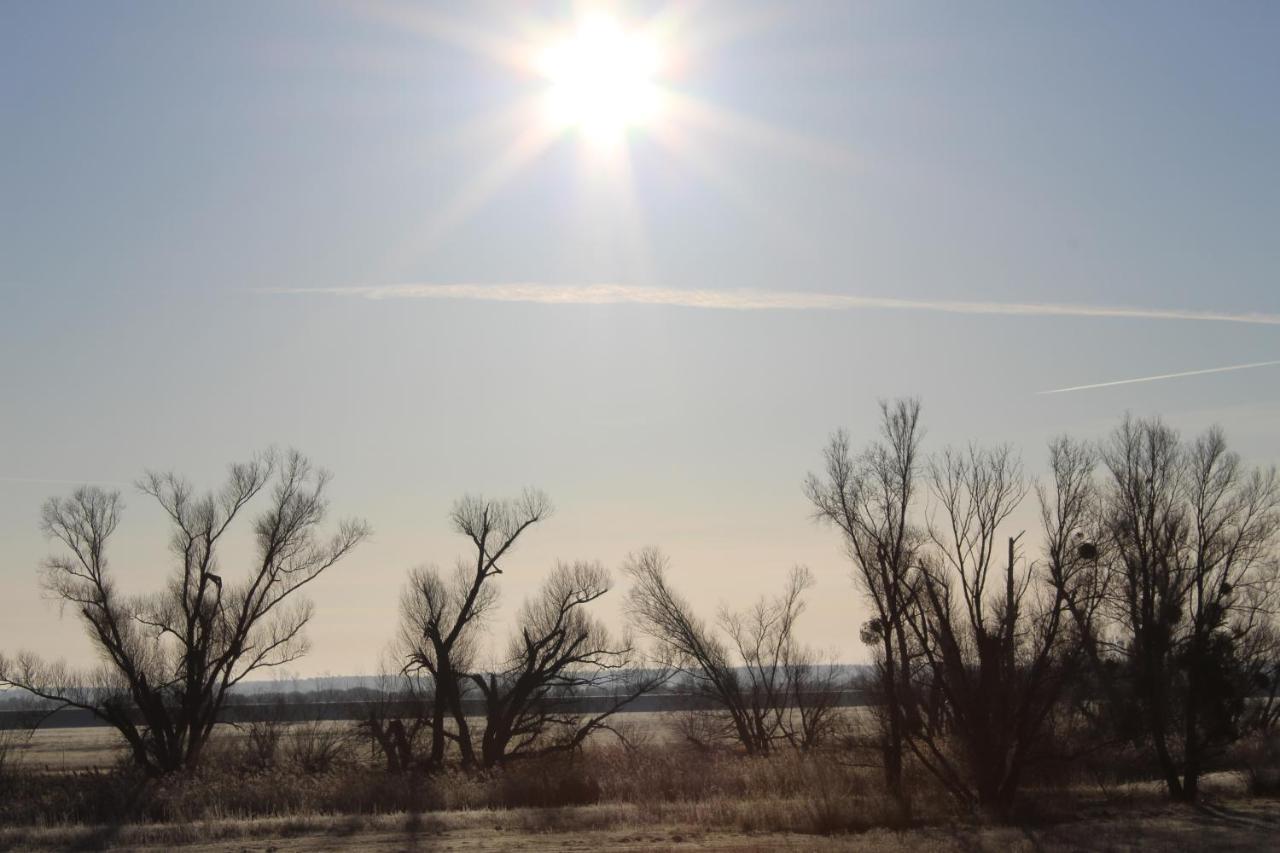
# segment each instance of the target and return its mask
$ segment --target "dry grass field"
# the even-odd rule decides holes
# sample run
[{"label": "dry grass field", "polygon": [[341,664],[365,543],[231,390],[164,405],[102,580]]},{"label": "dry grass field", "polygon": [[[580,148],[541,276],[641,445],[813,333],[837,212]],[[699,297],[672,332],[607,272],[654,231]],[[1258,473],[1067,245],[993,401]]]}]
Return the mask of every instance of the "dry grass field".
[{"label": "dry grass field", "polygon": [[61,772],[100,768],[105,769],[115,764],[119,759],[121,741],[118,732],[106,727],[84,727],[80,728],[40,729],[31,733],[30,737],[17,741],[14,748],[15,758],[27,769],[49,772]]},{"label": "dry grass field", "polygon": [[902,829],[875,827],[858,832],[819,835],[713,825],[694,809],[676,809],[656,823],[644,808],[608,805],[555,809],[476,810],[419,815],[343,816],[208,820],[181,824],[43,828],[0,831],[0,850],[41,849],[131,849],[153,851],[180,848],[191,853],[296,853],[303,851],[371,850],[378,851],[461,851],[706,850],[763,853],[770,850],[899,853],[928,850],[934,853],[1054,853],[1072,851],[1106,851],[1124,853],[1159,850],[1238,852],[1272,850],[1280,827],[1280,805],[1274,801],[1232,800],[1229,806],[1196,808],[1155,805],[1123,811],[1098,809],[1070,821],[1015,827],[953,822]]},{"label": "dry grass field", "polygon": [[601,740],[571,759],[519,764],[504,772],[388,775],[349,723],[304,724],[296,730],[304,744],[340,739],[343,748],[330,764],[307,767],[285,732],[280,758],[272,767],[246,768],[249,732],[229,727],[220,733],[208,766],[192,779],[159,783],[144,781],[124,770],[112,732],[104,728],[37,731],[25,745],[0,809],[0,849],[119,849],[215,851],[390,850],[793,850],[886,851],[1268,850],[1280,835],[1280,800],[1250,796],[1244,776],[1226,771],[1208,777],[1201,806],[1171,806],[1156,782],[1110,776],[1045,777],[1029,787],[1016,826],[990,824],[963,812],[922,774],[913,783],[917,796],[911,821],[903,826],[883,792],[879,772],[840,750],[805,756],[788,751],[751,759],[728,749],[701,752],[677,741],[670,714],[633,714],[625,720],[638,744],[629,750]]},{"label": "dry grass field", "polygon": [[[112,768],[122,759],[122,740],[114,729],[104,726],[40,729],[15,740],[14,749],[16,758],[27,768],[43,772],[62,772]],[[650,744],[667,743],[678,737],[667,712],[633,712],[625,715],[622,725],[625,731]],[[219,725],[214,738],[221,749],[234,749],[243,745],[248,735],[248,726]],[[349,721],[325,721],[311,725],[334,731],[349,731],[354,724]],[[352,757],[361,756],[360,746],[370,746],[367,739],[356,738],[353,743]],[[857,713],[851,709],[845,713]],[[612,738],[606,734],[600,738]]]}]

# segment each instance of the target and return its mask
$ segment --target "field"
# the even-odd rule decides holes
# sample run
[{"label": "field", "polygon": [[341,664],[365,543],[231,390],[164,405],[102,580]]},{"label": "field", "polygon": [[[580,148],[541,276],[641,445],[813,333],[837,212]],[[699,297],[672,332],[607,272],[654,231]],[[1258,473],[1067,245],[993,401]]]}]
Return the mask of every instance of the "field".
[{"label": "field", "polygon": [[656,821],[647,809],[631,806],[603,805],[556,809],[471,810],[427,815],[335,816],[208,820],[177,824],[17,829],[0,829],[0,850],[121,848],[156,851],[179,848],[195,853],[366,850],[551,851],[598,850],[705,850],[728,851],[812,850],[961,853],[1012,851],[1044,853],[1063,851],[1248,851],[1272,849],[1280,824],[1280,806],[1276,802],[1227,798],[1231,805],[1203,808],[1166,806],[1126,807],[1122,814],[1103,808],[1090,809],[1071,820],[1032,826],[1008,827],[955,822],[904,829],[870,828],[859,832],[824,835],[718,825],[695,807],[673,809]]},{"label": "field", "polygon": [[[121,740],[115,730],[105,726],[84,726],[86,727],[38,729],[16,741],[15,752],[24,767],[41,772],[59,772],[110,769],[122,759]],[[676,736],[667,712],[631,712],[624,716],[624,727],[650,743],[666,743]],[[247,726],[219,725],[214,736],[220,748],[233,750],[244,744],[249,731]],[[353,724],[349,721],[324,721],[308,725],[319,729],[335,732],[349,732]],[[370,757],[368,753],[353,748],[353,757]],[[371,746],[366,739],[357,738],[353,746]]]},{"label": "field", "polygon": [[182,849],[194,851],[411,850],[782,850],[901,851],[1248,850],[1270,849],[1280,828],[1280,800],[1249,796],[1244,776],[1224,771],[1208,777],[1202,805],[1170,806],[1155,781],[1083,775],[1039,779],[1030,787],[1016,826],[992,825],[963,812],[922,775],[915,780],[916,800],[911,822],[902,825],[883,794],[878,772],[839,750],[805,757],[789,751],[751,759],[726,748],[704,753],[675,739],[672,714],[627,714],[638,745],[630,750],[599,740],[575,758],[519,765],[503,773],[388,776],[379,766],[365,739],[349,737],[350,723],[304,724],[284,736],[345,746],[332,765],[304,770],[286,746],[277,766],[249,771],[239,764],[250,745],[247,729],[224,728],[205,771],[185,782],[147,783],[122,770],[113,733],[104,727],[37,731],[20,753],[19,786],[7,792],[10,807],[24,797],[47,811],[41,820],[9,820],[0,833],[0,849]]}]

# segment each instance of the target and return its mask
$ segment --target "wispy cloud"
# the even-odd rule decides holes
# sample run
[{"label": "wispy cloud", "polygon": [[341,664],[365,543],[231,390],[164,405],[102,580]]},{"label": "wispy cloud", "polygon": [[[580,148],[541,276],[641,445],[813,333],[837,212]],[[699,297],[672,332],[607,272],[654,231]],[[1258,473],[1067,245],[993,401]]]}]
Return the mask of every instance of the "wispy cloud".
[{"label": "wispy cloud", "polygon": [[877,309],[922,311],[977,315],[1048,316],[1225,322],[1280,326],[1280,314],[1251,313],[1060,303],[907,299],[830,293],[753,290],[686,289],[609,284],[564,285],[528,283],[484,284],[406,284],[368,287],[276,288],[255,291],[259,293],[296,295],[313,294],[363,298],[374,300],[407,299],[461,300],[568,305],[656,305],[725,310],[836,310]]},{"label": "wispy cloud", "polygon": [[1041,395],[1056,394],[1147,382],[1234,371],[1280,365],[1280,360],[1269,361],[1211,368],[1111,381],[1036,392]]},{"label": "wispy cloud", "polygon": [[0,476],[0,483],[58,485],[71,485],[75,486],[86,485],[98,485],[124,487],[129,484],[115,481],[93,480],[80,480]]}]

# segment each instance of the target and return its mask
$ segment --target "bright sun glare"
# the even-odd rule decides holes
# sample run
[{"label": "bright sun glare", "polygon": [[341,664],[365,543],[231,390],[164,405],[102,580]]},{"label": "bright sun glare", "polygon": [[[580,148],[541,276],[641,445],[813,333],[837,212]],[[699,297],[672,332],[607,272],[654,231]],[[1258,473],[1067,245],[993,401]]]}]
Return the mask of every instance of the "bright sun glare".
[{"label": "bright sun glare", "polygon": [[573,35],[546,48],[540,59],[540,71],[552,82],[548,100],[552,119],[560,127],[577,128],[593,139],[603,141],[615,140],[628,129],[642,125],[651,120],[658,107],[658,90],[653,78],[659,68],[660,56],[656,44],[637,33],[628,31],[612,18],[598,17],[582,22]]}]

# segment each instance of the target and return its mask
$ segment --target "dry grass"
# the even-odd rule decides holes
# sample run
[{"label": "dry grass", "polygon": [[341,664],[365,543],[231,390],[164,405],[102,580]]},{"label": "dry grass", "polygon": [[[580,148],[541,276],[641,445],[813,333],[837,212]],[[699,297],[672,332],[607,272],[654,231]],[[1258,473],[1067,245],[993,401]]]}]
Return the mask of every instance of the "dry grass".
[{"label": "dry grass", "polygon": [[[39,729],[33,732],[23,732],[20,741],[15,744],[15,753],[27,767],[46,772],[73,772],[98,769],[105,770],[117,766],[122,754],[122,741],[114,729],[103,726],[92,727]],[[224,724],[217,725],[215,737],[221,748],[256,748],[255,739],[260,745],[266,729],[277,729],[281,741],[277,745],[282,752],[288,748],[287,732],[300,727],[349,731],[354,723],[347,721],[325,721],[312,723],[245,724],[238,727]],[[678,739],[678,733],[672,723],[672,715],[667,712],[634,712],[626,714],[622,721],[623,727],[641,743],[654,746],[672,743]],[[379,758],[368,751],[371,745],[368,738],[358,739],[355,744],[358,756],[367,757],[371,764],[378,764]],[[613,736],[603,732],[596,737],[603,743],[611,740]],[[484,721],[475,718],[472,723],[481,728]]]},{"label": "dry grass", "polygon": [[[703,753],[668,744],[636,750],[598,746],[579,756],[522,764],[493,772],[389,775],[347,755],[317,769],[291,758],[264,770],[231,747],[209,755],[207,766],[196,776],[157,781],[138,778],[125,769],[61,774],[35,773],[0,803],[0,824],[61,825],[105,823],[217,825],[265,818],[301,821],[343,816],[352,820],[401,813],[437,816],[450,813],[533,811],[522,821],[541,820],[554,828],[567,808],[594,807],[576,813],[575,821],[601,820],[607,827],[633,819],[640,824],[682,825],[734,832],[846,833],[902,824],[901,816],[883,791],[877,770],[847,765],[845,752],[805,756],[786,752],[758,759],[727,752]],[[1128,783],[1106,789],[1077,785],[1029,792],[1024,817],[1040,823],[1059,822],[1100,803],[1114,808],[1139,809],[1163,802],[1158,784]],[[970,820],[926,776],[916,775],[913,825],[938,825]],[[1244,795],[1241,778],[1225,773],[1209,793]]]},{"label": "dry grass", "polygon": [[[122,753],[122,742],[115,730],[104,726],[93,727],[40,729],[25,733],[17,751],[26,766],[46,772],[71,772],[96,769],[104,770],[116,766]],[[680,745],[681,739],[676,712],[628,712],[617,720],[628,737],[647,747]],[[280,723],[231,725],[219,724],[214,735],[223,748],[250,747],[256,736],[260,739],[268,728],[278,728],[281,740],[278,748],[285,749],[285,733],[299,725],[348,731],[353,725],[350,721],[328,721],[316,723]],[[862,708],[840,709],[842,721],[841,730],[847,732],[869,722],[867,710]],[[594,736],[595,742],[604,745],[615,741],[611,734],[603,732]],[[372,744],[367,737],[356,742],[367,751]],[[473,726],[478,729],[483,727],[483,719],[472,718]],[[368,758],[371,764],[379,763],[378,757],[369,752]]]},{"label": "dry grass", "polygon": [[[860,751],[846,742],[837,750],[806,756],[789,751],[752,759],[729,750],[700,751],[658,735],[633,750],[601,740],[577,756],[527,763],[488,773],[386,774],[364,741],[352,739],[343,724],[309,724],[281,730],[269,750],[247,730],[224,730],[198,775],[159,782],[143,779],[109,756],[102,769],[48,772],[26,757],[0,803],[0,850],[27,848],[167,847],[267,840],[277,849],[339,849],[348,844],[389,850],[421,847],[433,838],[468,849],[536,848],[552,837],[569,846],[665,849],[698,844],[716,849],[925,849],[948,850],[1043,849],[1153,849],[1175,841],[1181,849],[1248,849],[1280,828],[1280,801],[1248,798],[1250,775],[1217,773],[1204,786],[1211,808],[1175,809],[1166,804],[1159,784],[1143,778],[1141,764],[1113,754],[1096,765],[1044,773],[1029,781],[1017,818],[1024,828],[992,827],[963,812],[923,773],[911,777],[914,805],[909,826],[884,794],[878,770],[853,764]],[[1273,754],[1265,749],[1252,752],[1255,767],[1263,767]],[[73,746],[86,747],[91,741],[74,730]]]},{"label": "dry grass", "polygon": [[[285,733],[280,761],[267,763],[247,739],[225,740],[207,754],[205,766],[195,776],[156,781],[138,777],[126,767],[69,773],[30,773],[19,793],[0,802],[0,824],[80,824],[118,820],[140,823],[169,823],[337,815],[367,815],[606,805],[642,810],[649,820],[732,828],[742,831],[836,832],[894,824],[898,817],[880,791],[876,771],[842,764],[845,752],[805,757],[789,751],[765,758],[750,758],[730,752],[694,752],[678,745],[660,744],[629,750],[616,745],[594,745],[581,755],[524,763],[492,772],[389,775],[368,761],[367,752],[341,737],[315,746],[313,730]],[[921,779],[921,796],[932,808],[917,810],[917,818],[939,820],[952,814],[948,799],[928,789]],[[289,747],[291,735],[304,734]]]},{"label": "dry grass", "polygon": [[476,810],[438,813],[365,816],[321,816],[110,826],[0,829],[0,849],[170,849],[181,846],[195,853],[227,849],[230,842],[239,850],[401,850],[454,849],[503,851],[565,849],[766,851],[771,850],[906,851],[928,850],[943,853],[966,851],[1130,851],[1176,849],[1183,851],[1247,851],[1268,849],[1280,825],[1280,808],[1272,800],[1235,803],[1228,809],[1202,809],[1161,805],[1117,815],[1098,810],[1073,822],[1031,827],[990,826],[956,821],[901,830],[883,828],[825,837],[773,830],[748,830],[706,822],[706,812],[674,808],[660,821],[644,807],[614,804],[556,809]]}]

